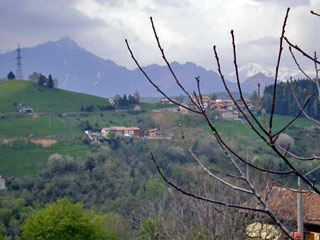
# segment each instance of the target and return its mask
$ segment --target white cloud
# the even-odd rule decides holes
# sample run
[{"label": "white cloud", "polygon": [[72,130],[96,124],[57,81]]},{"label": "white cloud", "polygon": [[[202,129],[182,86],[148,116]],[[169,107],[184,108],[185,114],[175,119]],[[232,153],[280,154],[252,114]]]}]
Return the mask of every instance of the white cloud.
[{"label": "white cloud", "polygon": [[[196,1],[186,0],[91,0],[74,0],[62,7],[62,1],[51,2],[44,15],[39,0],[32,0],[25,2],[24,13],[24,26],[28,25],[37,34],[35,38],[22,31],[14,18],[2,13],[11,8],[10,12],[21,11],[18,4],[13,4],[8,0],[4,0],[0,9],[1,16],[10,20],[0,20],[1,25],[11,25],[0,30],[1,36],[4,32],[9,36],[24,37],[27,44],[22,45],[35,45],[46,40],[57,39],[67,34],[82,46],[100,56],[114,60],[119,64],[131,68],[135,67],[124,44],[124,39],[127,38],[143,64],[162,63],[161,56],[156,46],[148,16],[153,16],[160,39],[170,60],[182,62],[192,61],[209,69],[216,69],[212,52],[212,45],[216,44],[221,55],[221,59],[227,72],[232,70],[232,51],[230,30],[234,28],[239,55],[239,63],[244,64],[251,62],[273,65],[278,52],[278,42],[284,17],[287,7],[291,5],[292,9],[290,13],[286,35],[311,52],[320,40],[317,32],[320,19],[309,14],[310,10],[320,11],[320,0],[314,0],[279,1],[273,0],[200,0]],[[5,40],[1,42],[2,50],[11,48]],[[284,65],[290,61],[285,53]],[[37,19],[38,24],[34,27],[35,21],[31,19]],[[56,20],[58,24],[53,24]]]}]

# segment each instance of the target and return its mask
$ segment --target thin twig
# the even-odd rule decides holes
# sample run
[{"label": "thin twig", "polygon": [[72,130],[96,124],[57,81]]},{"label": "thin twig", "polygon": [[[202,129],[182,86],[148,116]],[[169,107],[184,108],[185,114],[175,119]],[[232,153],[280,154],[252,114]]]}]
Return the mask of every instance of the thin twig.
[{"label": "thin twig", "polygon": [[[241,101],[242,101],[250,115],[254,120],[261,130],[267,135],[268,135],[268,133],[264,127],[261,124],[249,108],[243,96],[242,89],[240,84],[240,80],[239,75],[237,62],[236,47],[234,33],[232,29],[231,31],[232,41],[233,51],[234,61],[233,59],[236,74],[237,84],[240,96]],[[246,114],[242,113],[242,109],[236,105],[237,106],[239,111],[245,116],[245,115]],[[250,123],[248,118],[245,117],[248,122],[249,123]]]},{"label": "thin twig", "polygon": [[261,89],[260,87],[260,83],[258,83],[258,100],[259,110],[261,115],[262,121],[267,132],[269,132],[269,130],[265,120],[265,116],[261,100],[261,96],[260,89]]},{"label": "thin twig", "polygon": [[290,81],[290,85],[293,95],[294,98],[296,102],[299,109],[302,110],[304,111],[302,111],[305,117],[311,121],[316,123],[319,124],[320,124],[320,122],[315,119],[311,117],[305,112],[301,106],[297,97],[296,94],[295,90],[293,85],[294,85],[293,81]]},{"label": "thin twig", "polygon": [[297,115],[293,118],[292,118],[290,122],[280,130],[271,136],[271,138],[275,138],[273,137],[277,136],[286,130],[291,124],[297,120],[304,111],[305,108],[309,102],[311,98],[311,96],[309,96],[306,101],[302,108]]},{"label": "thin twig", "polygon": [[[209,169],[205,167],[198,157],[194,154],[190,146],[186,140],[185,137],[182,127],[180,127],[181,135],[181,137],[184,143],[192,157],[206,173],[210,176],[214,178],[220,182],[236,190],[249,194],[253,194],[253,192],[249,190],[242,188],[239,187],[228,182],[212,173]],[[242,178],[243,180],[243,177]]]},{"label": "thin twig", "polygon": [[[292,153],[293,152],[288,151],[287,154],[288,155],[298,160],[305,161],[307,161],[320,160],[320,156],[313,155],[312,157],[301,157]],[[277,148],[281,150],[282,152],[286,152],[286,149],[282,148],[280,145],[276,144]]]},{"label": "thin twig", "polygon": [[190,192],[188,192],[179,187],[175,184],[174,184],[169,180],[168,180],[162,172],[158,164],[153,155],[153,153],[151,153],[151,156],[154,163],[156,167],[158,172],[164,181],[177,190],[182,193],[188,196],[192,197],[196,199],[202,200],[208,202],[217,204],[228,207],[241,209],[254,211],[259,212],[266,213],[266,211],[262,209],[256,208],[247,207],[242,205],[229,204],[229,203],[224,202],[212,199],[207,198],[197,195],[194,194]]},{"label": "thin twig", "polygon": [[[316,74],[315,82],[317,87],[318,95],[318,99],[320,102],[320,91],[319,76],[319,70],[316,62],[314,62],[315,68],[315,76]],[[314,59],[317,60],[317,55],[315,51],[314,54]]]},{"label": "thin twig", "polygon": [[278,76],[280,64],[281,57],[283,49],[283,40],[285,32],[285,29],[289,13],[290,9],[291,8],[288,8],[286,13],[282,28],[282,31],[280,39],[280,44],[278,58],[276,66],[275,77],[274,82],[273,97],[272,104],[271,113],[269,121],[269,134],[271,135],[272,130],[273,118],[275,108],[276,100],[276,93]]},{"label": "thin twig", "polygon": [[320,17],[320,14],[315,12],[311,10],[310,13],[316,16]]},{"label": "thin twig", "polygon": [[314,82],[314,80],[302,69],[295,56],[292,50],[292,48],[293,47],[289,46],[289,50],[293,59],[295,63],[299,69],[303,74],[304,76],[305,74],[305,77],[309,79],[309,80]]},{"label": "thin twig", "polygon": [[[216,47],[214,44],[213,49],[214,53],[217,65],[218,65],[218,72],[225,88],[232,101],[244,117],[252,129],[263,141],[267,142],[267,140],[257,129],[251,122],[249,119],[240,107],[234,98],[226,83],[224,76],[222,72],[219,58]],[[268,134],[267,131],[266,134]]]},{"label": "thin twig", "polygon": [[302,55],[316,63],[320,64],[320,62],[317,60],[316,60],[311,56],[304,51],[299,47],[296,45],[295,45],[288,40],[288,38],[284,37],[284,38],[288,45],[300,52]]},{"label": "thin twig", "polygon": [[192,98],[192,97],[189,93],[183,86],[178,79],[176,75],[171,66],[171,65],[167,59],[164,53],[164,49],[163,49],[159,40],[159,38],[157,34],[156,27],[155,29],[154,23],[152,17],[150,17],[150,19],[152,27],[157,44],[160,51],[162,55],[162,57],[166,64],[170,72],[174,79],[175,79],[176,83],[180,88],[189,98],[191,102],[195,105],[196,105]]},{"label": "thin twig", "polygon": [[289,231],[279,220],[268,207],[267,205],[264,205],[264,209],[259,208],[247,207],[244,205],[238,205],[212,199],[200,196],[184,190],[175,184],[174,184],[169,180],[168,180],[162,172],[159,166],[152,153],[151,152],[151,156],[154,163],[156,167],[158,172],[164,181],[172,187],[183,194],[192,197],[192,198],[212,203],[232,208],[234,208],[246,210],[263,213],[267,214],[280,228],[290,239],[295,240],[295,238],[291,235]]},{"label": "thin twig", "polygon": [[150,83],[154,86],[157,91],[158,91],[171,102],[188,110],[195,113],[199,114],[200,112],[183,105],[179,103],[173,99],[171,98],[156,85],[147,74],[143,69],[135,57],[131,49],[127,40],[126,38],[125,41],[125,42],[129,51],[131,55],[131,57],[134,61],[139,69]]},{"label": "thin twig", "polygon": [[204,110],[204,105],[201,91],[200,84],[200,76],[196,76],[198,77],[195,77],[197,84],[198,93],[199,95],[202,107]]}]

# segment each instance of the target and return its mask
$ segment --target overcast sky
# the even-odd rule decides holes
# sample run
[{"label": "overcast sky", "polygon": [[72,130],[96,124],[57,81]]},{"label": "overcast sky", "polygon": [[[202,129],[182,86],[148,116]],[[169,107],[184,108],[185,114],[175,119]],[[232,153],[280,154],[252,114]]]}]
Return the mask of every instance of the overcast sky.
[{"label": "overcast sky", "polygon": [[[149,17],[153,17],[159,35],[170,61],[177,61],[181,63],[191,61],[208,69],[216,70],[212,50],[213,44],[217,46],[226,68],[230,72],[230,62],[232,50],[230,34],[232,28],[235,32],[240,66],[251,62],[272,66],[276,61],[282,24],[287,7],[291,7],[286,34],[293,41],[309,51],[319,50],[320,31],[320,19],[310,14],[310,10],[320,11],[320,0],[175,0],[0,0],[0,51],[16,48],[18,41],[22,47],[30,47],[51,40],[57,40],[68,35],[82,47],[106,59],[110,59],[121,65],[131,69],[135,67],[123,41],[126,37],[143,65],[156,63],[163,64],[152,33]],[[285,58],[283,64],[289,64],[289,58]]]}]

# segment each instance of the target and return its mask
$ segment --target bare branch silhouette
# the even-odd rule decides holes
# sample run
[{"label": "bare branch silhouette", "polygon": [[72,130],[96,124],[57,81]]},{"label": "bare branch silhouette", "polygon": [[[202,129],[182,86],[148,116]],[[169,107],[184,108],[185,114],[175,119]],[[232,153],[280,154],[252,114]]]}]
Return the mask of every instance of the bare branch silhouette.
[{"label": "bare branch silhouette", "polygon": [[[131,49],[127,40],[125,41],[132,58],[140,70],[146,78],[155,88],[159,92],[170,101],[180,107],[186,109],[203,117],[217,143],[233,168],[232,171],[228,169],[221,171],[205,166],[200,159],[193,151],[185,137],[184,131],[181,126],[181,135],[183,142],[192,158],[196,161],[201,170],[214,180],[230,188],[234,191],[243,194],[254,199],[260,205],[258,207],[233,203],[212,198],[208,198],[190,191],[186,191],[181,187],[169,180],[161,170],[153,154],[151,153],[152,159],[159,173],[165,182],[178,191],[195,199],[228,207],[251,211],[266,214],[282,231],[289,239],[296,239],[291,235],[289,230],[268,204],[268,197],[275,183],[283,185],[278,180],[272,181],[270,176],[293,176],[298,177],[317,194],[320,195],[320,190],[304,175],[302,170],[293,163],[293,159],[298,159],[304,161],[308,161],[319,160],[320,158],[313,153],[313,157],[301,157],[289,151],[291,146],[289,143],[284,147],[276,143],[281,133],[285,132],[302,114],[315,123],[320,123],[310,117],[305,111],[308,104],[313,96],[309,95],[302,107],[293,89],[293,94],[299,108],[299,112],[283,127],[279,130],[274,130],[274,119],[276,102],[278,78],[283,50],[284,40],[288,43],[290,52],[297,66],[306,77],[317,85],[320,99],[320,90],[317,64],[319,64],[316,53],[312,57],[306,53],[297,46],[292,44],[285,35],[290,8],[288,8],[284,18],[280,39],[274,80],[269,125],[266,121],[261,101],[260,85],[258,85],[258,104],[262,119],[262,123],[258,118],[250,109],[243,95],[239,74],[237,59],[237,53],[234,32],[231,31],[233,54],[233,60],[239,94],[240,94],[241,105],[236,100],[229,88],[223,74],[217,49],[215,45],[213,47],[214,56],[217,64],[217,70],[224,87],[230,98],[233,104],[241,114],[252,130],[268,150],[272,151],[289,170],[287,171],[280,171],[270,166],[270,169],[265,169],[257,165],[247,157],[243,157],[221,136],[214,123],[210,118],[204,107],[204,102],[200,84],[200,76],[195,77],[197,89],[191,93],[186,89],[176,75],[167,58],[163,49],[157,32],[152,17],[150,17],[151,25],[158,48],[164,61],[177,85],[189,99],[192,105],[191,107],[179,103],[171,98],[158,86],[154,82],[143,69],[135,57]],[[300,66],[293,52],[293,48],[307,58],[313,61],[315,65],[316,79],[312,79]],[[245,174],[245,168],[252,169],[267,177],[267,186],[263,195],[260,188],[249,178],[249,174]],[[320,15],[312,12],[310,12],[318,17]],[[245,111],[241,106],[245,105]]]}]

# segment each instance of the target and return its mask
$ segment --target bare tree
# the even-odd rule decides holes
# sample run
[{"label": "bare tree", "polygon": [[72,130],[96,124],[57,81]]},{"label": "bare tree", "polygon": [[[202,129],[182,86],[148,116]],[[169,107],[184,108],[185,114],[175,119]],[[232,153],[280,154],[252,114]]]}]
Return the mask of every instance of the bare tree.
[{"label": "bare tree", "polygon": [[[181,132],[182,139],[191,156],[198,164],[202,170],[215,181],[231,189],[233,196],[241,195],[245,195],[247,200],[242,202],[235,202],[227,198],[219,199],[207,194],[187,190],[167,178],[160,168],[154,155],[151,156],[158,171],[161,176],[171,187],[184,194],[194,199],[208,203],[216,204],[222,207],[234,208],[244,212],[253,212],[257,215],[262,215],[267,216],[289,239],[296,239],[290,232],[290,228],[275,210],[268,200],[269,195],[273,190],[274,184],[267,184],[273,179],[279,178],[279,176],[299,177],[314,193],[320,195],[320,190],[303,174],[302,169],[298,168],[293,162],[293,158],[303,161],[307,160],[311,161],[320,159],[318,155],[306,156],[298,156],[290,152],[290,143],[286,146],[276,144],[280,135],[299,118],[302,114],[313,122],[320,123],[308,116],[304,110],[313,96],[308,96],[307,100],[302,103],[295,97],[300,110],[298,114],[291,119],[286,125],[279,130],[275,129],[274,122],[278,77],[279,69],[285,42],[287,43],[293,58],[301,72],[314,82],[318,90],[320,100],[320,91],[318,73],[318,65],[320,63],[315,52],[313,57],[294,44],[286,37],[285,32],[290,9],[288,8],[283,22],[279,45],[279,49],[275,71],[271,110],[269,119],[267,119],[263,113],[260,96],[260,88],[258,85],[258,92],[260,109],[262,121],[257,118],[250,109],[244,98],[240,83],[237,59],[237,55],[234,31],[231,30],[234,69],[236,74],[237,83],[241,101],[246,110],[242,109],[227,85],[220,63],[217,47],[213,45],[213,52],[218,68],[218,72],[222,82],[233,103],[249,125],[253,131],[265,145],[265,148],[273,152],[289,170],[283,171],[272,167],[268,168],[259,167],[240,153],[223,138],[205,110],[200,85],[200,77],[194,77],[197,84],[197,89],[191,93],[183,85],[177,77],[166,56],[160,41],[152,18],[150,18],[152,28],[157,45],[164,61],[177,85],[188,98],[193,107],[186,106],[168,96],[149,76],[141,66],[132,51],[127,40],[125,42],[133,60],[142,73],[153,86],[159,92],[173,103],[203,117],[210,129],[213,136],[233,168],[225,168],[223,172],[208,168],[197,155],[193,153],[192,149],[184,135],[182,127]],[[293,53],[293,49],[297,51],[312,62],[315,66],[315,78],[306,75],[300,66]],[[246,169],[264,175],[268,180],[265,185],[261,186],[261,182],[258,183],[248,175]],[[317,13],[311,12],[313,15],[320,16]],[[238,179],[236,181],[231,180],[230,177]]]}]

